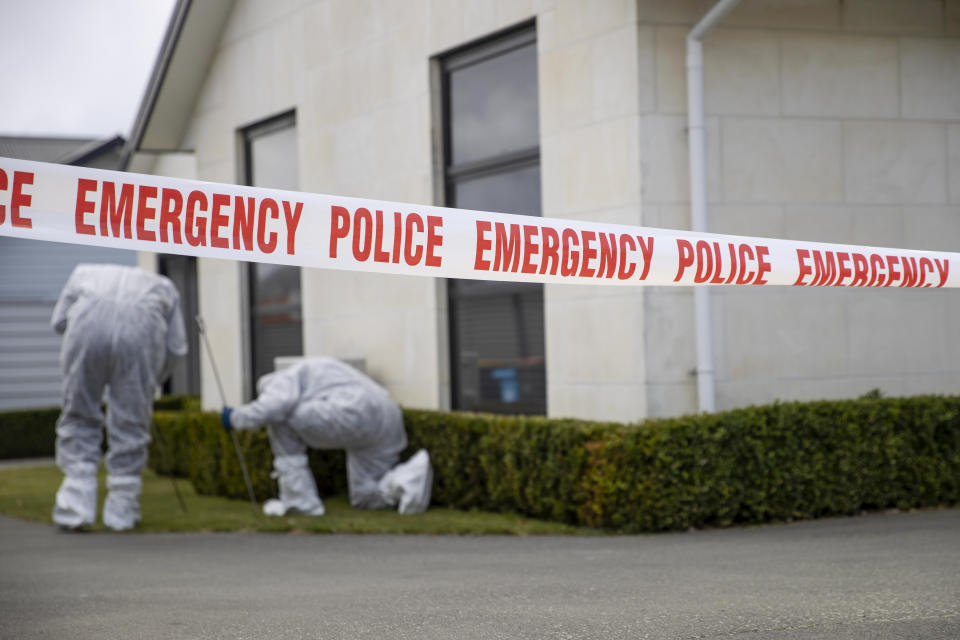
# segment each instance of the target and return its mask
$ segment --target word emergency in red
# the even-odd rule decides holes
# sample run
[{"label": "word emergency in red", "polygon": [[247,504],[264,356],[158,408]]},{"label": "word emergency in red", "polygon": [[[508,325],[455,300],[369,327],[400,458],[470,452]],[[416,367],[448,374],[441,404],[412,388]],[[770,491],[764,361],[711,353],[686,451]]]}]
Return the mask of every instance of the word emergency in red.
[{"label": "word emergency in red", "polygon": [[[393,212],[392,223],[384,220],[383,210],[372,211],[361,206],[352,213],[345,207],[333,205],[331,209],[331,220],[329,258],[337,259],[341,241],[348,239],[354,259],[359,262],[374,262],[399,264],[402,259],[405,264],[411,266],[423,265],[431,267],[441,267],[441,257],[435,254],[443,242],[443,236],[439,233],[443,220],[441,216],[423,216],[414,212],[407,213]],[[387,243],[387,231],[393,240]]]},{"label": "word emergency in red", "polygon": [[687,269],[692,268],[694,273],[693,279],[694,283],[715,284],[749,284],[762,285],[767,283],[766,276],[770,273],[769,248],[765,245],[729,242],[723,243],[715,241],[698,240],[695,245],[686,239],[676,239],[679,257],[678,268],[674,282],[680,281],[686,273]]},{"label": "word emergency in red", "polygon": [[531,274],[544,274],[591,279],[597,278],[627,280],[633,278],[644,281],[649,273],[654,241],[654,237],[621,233],[607,233],[581,229],[565,228],[559,229],[543,224],[522,224],[476,220],[476,247],[474,269],[478,271],[492,271]]},{"label": "word emergency in red", "polygon": [[[219,193],[208,194],[200,190],[192,190],[185,194],[177,189],[80,178],[77,185],[75,215],[75,229],[78,234],[156,242],[239,250],[271,254],[283,245],[290,256],[295,253],[296,234],[304,203]],[[285,243],[280,242],[281,233],[285,238]]]},{"label": "word emergency in red", "polygon": [[949,260],[923,256],[919,258],[912,256],[836,251],[826,251],[815,249],[796,249],[799,274],[794,286],[909,287],[943,287],[949,275]]}]

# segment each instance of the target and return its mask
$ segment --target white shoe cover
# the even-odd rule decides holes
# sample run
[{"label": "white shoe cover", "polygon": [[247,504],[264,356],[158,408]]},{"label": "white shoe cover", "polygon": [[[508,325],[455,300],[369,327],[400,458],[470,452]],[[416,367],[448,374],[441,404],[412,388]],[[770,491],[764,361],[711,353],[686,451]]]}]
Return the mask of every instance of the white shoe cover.
[{"label": "white shoe cover", "polygon": [[142,482],[140,476],[108,476],[107,481],[108,492],[103,511],[103,524],[116,532],[132,529],[141,521],[141,514],[138,500],[142,487]]},{"label": "white shoe cover", "polygon": [[399,501],[398,512],[403,515],[421,513],[429,507],[431,495],[433,474],[428,453],[425,449],[421,449],[404,463],[398,465],[389,471],[379,482],[380,491],[388,501],[395,504]]},{"label": "white shoe cover", "polygon": [[265,516],[285,516],[286,510],[281,500],[277,499],[269,499],[263,503],[262,510]]},{"label": "white shoe cover", "polygon": [[279,500],[275,499],[268,500],[263,506],[263,514],[270,516],[296,515],[319,516],[325,515],[325,508],[318,494],[314,477],[308,465],[308,460],[306,454],[297,454],[288,456],[280,456],[275,458],[274,463],[275,470],[273,475],[277,478],[279,489]]},{"label": "white shoe cover", "polygon": [[97,497],[97,484],[96,467],[91,465],[90,469],[80,469],[81,473],[68,474],[64,478],[56,495],[55,505],[52,516],[53,521],[57,526],[67,529],[76,529],[93,525],[96,519]]}]

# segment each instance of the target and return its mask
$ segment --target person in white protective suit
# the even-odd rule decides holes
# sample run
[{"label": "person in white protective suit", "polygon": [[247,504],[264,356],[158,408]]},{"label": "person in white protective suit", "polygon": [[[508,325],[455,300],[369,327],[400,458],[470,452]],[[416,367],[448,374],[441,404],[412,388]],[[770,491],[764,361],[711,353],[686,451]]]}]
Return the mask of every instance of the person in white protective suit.
[{"label": "person in white protective suit", "polygon": [[65,475],[56,497],[52,521],[62,528],[75,529],[91,525],[96,521],[97,493],[97,471],[101,455],[103,420],[101,404],[105,398],[107,406],[106,426],[108,445],[106,461],[108,491],[103,510],[103,524],[114,530],[132,529],[140,521],[141,472],[147,461],[155,386],[169,375],[175,358],[188,352],[178,290],[168,278],[135,268],[115,265],[81,264],[72,272],[55,306],[51,323],[56,332],[64,335],[60,357],[63,380],[62,411],[56,427],[56,462]]},{"label": "person in white protective suit", "polygon": [[242,430],[266,426],[274,458],[274,477],[278,480],[279,498],[267,501],[262,509],[266,515],[298,514],[320,516],[325,510],[308,463],[307,448],[346,450],[349,499],[354,508],[378,509],[397,506],[401,514],[420,513],[428,508],[431,493],[432,471],[428,453],[422,449],[404,463],[397,465],[401,451],[408,445],[400,409],[383,388],[353,367],[331,357],[307,358],[287,368],[262,376],[257,383],[258,396],[255,401],[236,408],[225,407],[220,415],[224,428]]}]

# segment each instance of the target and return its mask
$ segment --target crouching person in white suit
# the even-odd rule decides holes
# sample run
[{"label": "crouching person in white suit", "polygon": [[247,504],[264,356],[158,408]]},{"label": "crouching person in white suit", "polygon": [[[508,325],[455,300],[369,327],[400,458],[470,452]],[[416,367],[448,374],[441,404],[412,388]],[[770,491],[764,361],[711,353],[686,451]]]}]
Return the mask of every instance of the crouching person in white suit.
[{"label": "crouching person in white suit", "polygon": [[401,514],[420,513],[428,508],[431,494],[432,472],[427,452],[421,449],[405,463],[397,465],[401,451],[408,445],[400,409],[383,388],[349,365],[327,356],[305,360],[285,369],[262,376],[257,383],[258,398],[250,403],[236,408],[224,407],[221,417],[224,428],[242,430],[266,426],[274,458],[274,476],[278,480],[279,498],[267,501],[262,508],[267,515],[301,514],[319,516],[325,513],[307,458],[307,448],[346,450],[349,496],[351,506],[369,509],[396,507]]}]

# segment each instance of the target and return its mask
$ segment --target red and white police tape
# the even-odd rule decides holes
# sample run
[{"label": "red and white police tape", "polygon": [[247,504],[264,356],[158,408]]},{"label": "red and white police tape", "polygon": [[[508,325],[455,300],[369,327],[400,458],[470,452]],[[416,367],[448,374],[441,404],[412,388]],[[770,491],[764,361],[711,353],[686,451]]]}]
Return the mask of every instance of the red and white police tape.
[{"label": "red and white police tape", "polygon": [[0,235],[155,252],[314,267],[439,277],[532,282],[625,285],[765,285],[887,287],[960,287],[960,254],[758,238],[534,217],[259,188],[0,158]]}]

